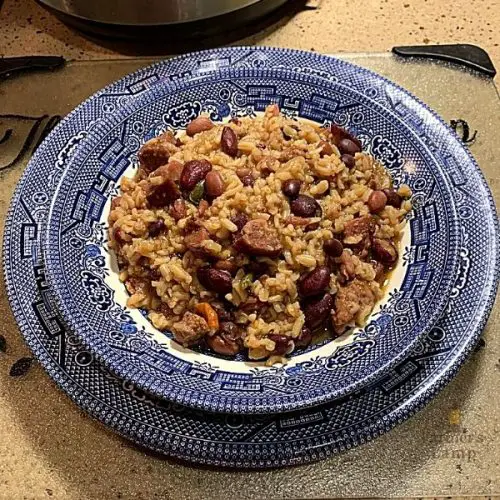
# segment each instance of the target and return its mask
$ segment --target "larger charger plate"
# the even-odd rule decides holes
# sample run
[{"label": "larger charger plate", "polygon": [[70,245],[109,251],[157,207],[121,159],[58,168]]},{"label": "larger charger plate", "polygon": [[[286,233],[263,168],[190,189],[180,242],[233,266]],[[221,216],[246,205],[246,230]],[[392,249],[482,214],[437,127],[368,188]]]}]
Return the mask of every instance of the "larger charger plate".
[{"label": "larger charger plate", "polygon": [[[240,467],[263,467],[296,464],[318,459],[376,437],[421,408],[453,375],[466,358],[482,330],[495,297],[498,277],[498,231],[494,205],[481,173],[470,156],[451,135],[438,143],[444,165],[448,166],[461,222],[462,240],[459,271],[447,311],[433,330],[418,342],[407,359],[395,368],[374,386],[345,400],[293,414],[261,417],[241,417],[204,414],[149,397],[127,381],[119,379],[100,365],[72,333],[65,330],[46,280],[40,242],[44,229],[46,213],[57,182],[75,145],[93,126],[98,118],[131,95],[164,78],[174,79],[183,74],[230,64],[293,64],[319,71],[327,78],[334,75],[338,62],[326,57],[313,54],[258,48],[232,48],[201,53],[159,64],[129,76],[103,90],[83,105],[92,103],[96,111],[91,117],[82,115],[80,107],[52,133],[51,140],[39,148],[16,190],[6,222],[4,244],[4,265],[8,294],[16,319],[29,346],[53,379],[79,406],[124,436],[163,453],[201,463]],[[430,121],[445,128],[438,118],[421,105],[411,115],[416,124]],[[47,158],[48,162],[40,163],[39,158]]]},{"label": "larger charger plate", "polygon": [[[458,219],[447,177],[421,137],[388,109],[354,88],[338,82],[334,82],[298,71],[262,68],[237,68],[184,78],[168,85],[159,83],[100,122],[77,149],[58,186],[50,211],[46,241],[46,261],[47,275],[62,314],[70,327],[113,372],[157,396],[200,409],[236,413],[268,413],[298,409],[341,397],[374,380],[404,357],[418,337],[428,333],[445,308],[455,278],[459,247]],[[278,103],[283,113],[325,124],[333,120],[354,129],[369,151],[382,160],[396,179],[409,185],[413,192],[413,207],[402,256],[387,288],[386,299],[367,325],[341,338],[297,354],[285,366],[271,367],[246,360],[227,360],[212,354],[184,348],[166,334],[156,330],[139,311],[128,308],[125,287],[120,283],[112,252],[107,245],[107,217],[111,200],[121,176],[135,170],[137,150],[146,139],[165,130],[183,128],[202,111],[208,112],[214,121],[245,115],[254,116],[272,102]],[[364,85],[369,85],[374,76],[367,77]]]}]

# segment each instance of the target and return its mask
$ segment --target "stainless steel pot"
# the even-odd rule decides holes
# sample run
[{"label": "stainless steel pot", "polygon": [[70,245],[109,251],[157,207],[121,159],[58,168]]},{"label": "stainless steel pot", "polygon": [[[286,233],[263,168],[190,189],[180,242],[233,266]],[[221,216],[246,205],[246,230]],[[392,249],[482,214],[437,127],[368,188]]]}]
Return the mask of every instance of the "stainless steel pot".
[{"label": "stainless steel pot", "polygon": [[247,24],[254,19],[262,17],[286,3],[289,0],[36,0],[42,5],[60,17],[66,22],[86,31],[128,38],[130,33],[138,33],[146,38],[158,32],[157,28],[166,27],[175,31],[166,32],[175,37],[182,35],[186,25],[193,25],[185,35],[193,34],[210,34],[230,29],[238,25]]},{"label": "stainless steel pot", "polygon": [[207,19],[243,9],[259,3],[267,3],[260,0],[41,0],[42,4],[70,15],[98,22],[107,23],[138,25],[152,25],[188,22]]}]

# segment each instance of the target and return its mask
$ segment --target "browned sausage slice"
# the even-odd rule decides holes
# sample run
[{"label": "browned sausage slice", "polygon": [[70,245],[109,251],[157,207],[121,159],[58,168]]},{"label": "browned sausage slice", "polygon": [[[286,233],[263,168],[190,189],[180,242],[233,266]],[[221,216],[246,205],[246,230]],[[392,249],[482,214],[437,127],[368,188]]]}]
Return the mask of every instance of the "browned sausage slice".
[{"label": "browned sausage slice", "polygon": [[337,331],[341,331],[346,326],[354,323],[358,324],[362,323],[374,307],[376,300],[375,295],[369,285],[362,281],[355,279],[346,286],[339,289],[335,297],[335,311],[332,317],[334,326]]},{"label": "browned sausage slice", "polygon": [[185,243],[188,249],[196,253],[203,251],[202,242],[209,239],[209,233],[205,228],[201,227],[186,235],[185,239]]},{"label": "browned sausage slice", "polygon": [[139,151],[138,156],[140,165],[139,172],[145,177],[162,165],[168,163],[169,157],[179,149],[176,146],[176,140],[172,132],[168,131],[155,138],[148,141],[143,145]]},{"label": "browned sausage slice", "polygon": [[166,179],[162,184],[154,185],[149,185],[146,191],[146,198],[150,206],[154,208],[161,208],[169,205],[177,199],[181,197],[180,191],[175,182],[170,179]]},{"label": "browned sausage slice", "polygon": [[172,329],[175,340],[185,346],[196,344],[200,340],[210,331],[207,323],[204,318],[188,311],[183,316],[182,320],[172,325]]},{"label": "browned sausage slice", "polygon": [[268,225],[267,221],[263,219],[255,219],[246,223],[241,232],[241,236],[235,241],[235,248],[243,252],[251,255],[262,256],[276,257],[282,253],[282,247],[278,235],[274,228]]},{"label": "browned sausage slice", "polygon": [[358,243],[363,240],[370,237],[374,233],[375,227],[375,222],[372,216],[368,215],[354,219],[350,221],[346,222],[344,229],[344,240],[358,239],[358,241],[352,241],[352,243]]}]

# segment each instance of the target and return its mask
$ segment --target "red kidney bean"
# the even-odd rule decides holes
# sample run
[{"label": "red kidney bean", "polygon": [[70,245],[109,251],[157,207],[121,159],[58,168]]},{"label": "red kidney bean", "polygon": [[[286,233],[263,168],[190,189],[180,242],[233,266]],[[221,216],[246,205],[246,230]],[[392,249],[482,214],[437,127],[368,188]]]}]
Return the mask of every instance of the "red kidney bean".
[{"label": "red kidney bean", "polygon": [[303,348],[307,347],[311,342],[312,340],[312,333],[310,329],[306,326],[304,325],[299,335],[294,341],[296,347]]},{"label": "red kidney bean", "polygon": [[290,203],[290,208],[293,214],[302,217],[313,217],[322,210],[318,203],[315,199],[309,196],[305,195],[300,195],[293,199]]},{"label": "red kidney bean", "polygon": [[368,199],[367,203],[368,207],[372,213],[377,213],[381,211],[385,208],[387,202],[387,198],[386,194],[382,191],[375,190],[371,193]]},{"label": "red kidney bean", "polygon": [[210,198],[215,198],[221,195],[224,191],[224,183],[223,179],[221,175],[218,171],[212,170],[206,175],[205,180],[205,191]]},{"label": "red kidney bean", "polygon": [[214,126],[213,122],[209,118],[205,117],[198,117],[191,121],[186,128],[186,134],[192,137],[198,133],[212,129]]},{"label": "red kidney bean", "polygon": [[397,259],[398,253],[396,249],[392,243],[386,240],[374,238],[372,244],[372,251],[376,259],[381,262],[385,264],[390,264],[394,263]]},{"label": "red kidney bean", "polygon": [[371,260],[370,263],[374,269],[376,274],[375,275],[375,279],[376,281],[380,281],[384,274],[385,269],[384,265],[380,262],[376,260]]},{"label": "red kidney bean", "polygon": [[148,232],[151,237],[157,237],[160,233],[164,231],[166,227],[164,222],[162,218],[158,220],[149,224],[148,228]]},{"label": "red kidney bean", "polygon": [[238,150],[238,140],[236,135],[232,128],[225,126],[222,131],[221,138],[221,147],[222,151],[232,157],[236,157]]},{"label": "red kidney bean", "polygon": [[401,197],[395,190],[391,189],[384,189],[383,191],[387,198],[387,205],[392,206],[396,208],[400,208],[402,203],[402,199]]},{"label": "red kidney bean", "polygon": [[351,169],[355,167],[355,159],[352,155],[348,154],[343,154],[341,157],[342,162],[345,164],[347,168]]},{"label": "red kidney bean", "polygon": [[238,267],[233,261],[229,260],[219,260],[214,264],[214,268],[220,270],[228,271],[230,274],[234,276],[238,270]]},{"label": "red kidney bean", "polygon": [[332,141],[337,147],[341,139],[350,137],[350,134],[342,127],[336,124],[332,123],[331,127],[330,125],[330,129],[332,136]]},{"label": "red kidney bean", "polygon": [[243,349],[242,331],[234,322],[226,321],[220,324],[219,332],[212,336],[207,336],[206,339],[208,346],[214,351],[223,355],[234,356]]},{"label": "red kidney bean", "polygon": [[267,336],[271,340],[275,342],[275,349],[273,350],[273,354],[280,356],[287,354],[289,350],[293,347],[292,343],[292,339],[283,335],[275,334],[271,334]]},{"label": "red kidney bean", "polygon": [[361,149],[353,140],[345,138],[347,139],[341,139],[338,145],[339,150],[343,154],[348,154],[353,156],[356,153],[361,151]]},{"label": "red kidney bean", "polygon": [[168,205],[177,199],[181,196],[180,192],[175,182],[170,179],[168,179],[161,184],[157,185],[152,185],[150,186],[146,195],[146,199],[151,207],[158,208],[163,207]]},{"label": "red kidney bean", "polygon": [[336,124],[332,124],[330,129],[332,136],[332,142],[337,146],[339,146],[341,140],[347,139],[355,143],[358,147],[360,152],[362,148],[362,145],[360,141],[344,128]]},{"label": "red kidney bean", "polygon": [[208,172],[212,170],[212,164],[207,160],[193,160],[186,162],[182,171],[180,178],[180,184],[181,188],[187,191],[192,191],[200,181],[204,180]]},{"label": "red kidney bean", "polygon": [[303,309],[304,313],[306,326],[312,330],[314,330],[321,326],[323,322],[327,319],[334,305],[334,300],[331,294],[325,294],[323,297],[307,303]]},{"label": "red kidney bean", "polygon": [[332,257],[337,258],[341,256],[343,251],[343,246],[342,242],[335,238],[332,238],[332,239],[325,241],[323,245],[323,248],[326,254]]},{"label": "red kidney bean", "polygon": [[236,171],[237,176],[241,179],[249,175],[251,175],[251,170],[247,168],[238,168]]},{"label": "red kidney bean", "polygon": [[228,271],[207,267],[202,267],[197,270],[197,275],[198,279],[203,286],[209,290],[219,293],[225,294],[232,291],[232,276]]},{"label": "red kidney bean", "polygon": [[317,295],[323,292],[328,287],[330,280],[330,271],[328,267],[324,266],[319,266],[301,277],[298,283],[298,289],[300,294],[304,297],[308,297]]},{"label": "red kidney bean", "polygon": [[284,181],[282,185],[282,191],[285,195],[286,196],[292,199],[296,198],[299,194],[302,183],[300,180],[293,179],[289,179],[285,181]]},{"label": "red kidney bean", "polygon": [[206,336],[206,341],[209,348],[213,351],[219,354],[227,356],[235,356],[241,349],[240,345],[236,341],[232,341],[227,339],[223,336],[219,334],[215,334],[212,336]]},{"label": "red kidney bean", "polygon": [[317,230],[320,226],[319,222],[316,222],[311,224],[306,225],[305,230],[304,228],[305,232],[309,232]]},{"label": "red kidney bean", "polygon": [[255,180],[254,179],[252,175],[248,175],[241,178],[241,180],[244,186],[251,186],[253,185]]}]

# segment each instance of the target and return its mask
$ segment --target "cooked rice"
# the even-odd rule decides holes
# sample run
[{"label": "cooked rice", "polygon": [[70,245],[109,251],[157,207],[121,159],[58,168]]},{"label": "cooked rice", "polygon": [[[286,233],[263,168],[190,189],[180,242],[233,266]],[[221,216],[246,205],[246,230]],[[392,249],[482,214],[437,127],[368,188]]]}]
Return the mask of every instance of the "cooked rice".
[{"label": "cooked rice", "polygon": [[[169,147],[169,162],[175,160],[183,164],[191,160],[208,160],[224,181],[224,192],[210,202],[197,205],[186,199],[184,216],[178,221],[173,217],[171,206],[151,207],[148,203],[148,190],[163,183],[165,179],[154,172],[146,176],[142,166],[134,177],[121,179],[121,196],[115,199],[109,215],[110,243],[117,254],[121,272],[120,277],[127,285],[130,295],[127,306],[147,309],[153,326],[161,330],[172,330],[175,336],[186,312],[195,312],[196,304],[207,303],[228,309],[231,303],[231,321],[240,326],[241,340],[251,359],[270,358],[273,363],[296,347],[289,339],[299,339],[304,329],[304,303],[298,291],[300,276],[320,266],[328,266],[332,271],[326,292],[335,298],[339,290],[350,285],[353,290],[359,285],[367,294],[366,304],[359,303],[348,323],[329,329],[335,335],[351,326],[362,324],[383,292],[383,284],[394,263],[385,266],[382,277],[377,277],[372,251],[357,248],[364,236],[343,234],[348,222],[368,215],[376,222],[373,238],[389,241],[396,249],[404,224],[404,217],[411,208],[409,187],[401,186],[398,193],[403,199],[400,208],[387,205],[377,214],[371,214],[368,201],[373,190],[392,189],[392,180],[388,172],[371,155],[361,152],[355,153],[355,167],[349,169],[343,161],[330,131],[310,122],[293,120],[278,114],[276,106],[270,106],[262,117],[239,119],[224,125],[218,124],[191,137],[184,133],[178,134],[177,142]],[[273,228],[282,246],[279,257],[261,256],[254,257],[235,250],[232,238],[240,232],[234,218],[242,212],[249,219],[263,219]],[[232,280],[232,290],[223,296],[202,286],[197,276],[197,269],[218,260],[235,262],[238,269]],[[323,213],[306,221],[294,219],[289,200],[282,191],[283,181],[294,179],[302,181],[300,194],[315,197]],[[221,134],[224,126],[232,128],[238,139],[238,155],[233,157],[221,151]],[[186,246],[186,237],[193,229],[193,221],[208,232],[210,237],[201,243],[200,251],[194,252]],[[341,257],[332,259],[325,254],[323,243],[334,238],[342,241],[345,248]],[[266,272],[259,277],[248,278],[250,261],[265,264]],[[150,236],[151,225],[160,220],[165,223],[161,235]],[[255,176],[253,185],[244,186],[241,177],[245,169]],[[321,141],[330,141],[332,154],[323,154]],[[256,310],[245,308],[245,304],[257,301],[259,306]],[[194,342],[204,342],[214,333],[207,333]],[[284,353],[276,336],[287,341]]]}]

